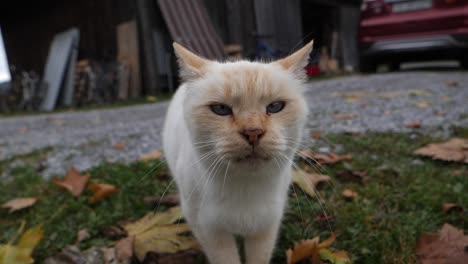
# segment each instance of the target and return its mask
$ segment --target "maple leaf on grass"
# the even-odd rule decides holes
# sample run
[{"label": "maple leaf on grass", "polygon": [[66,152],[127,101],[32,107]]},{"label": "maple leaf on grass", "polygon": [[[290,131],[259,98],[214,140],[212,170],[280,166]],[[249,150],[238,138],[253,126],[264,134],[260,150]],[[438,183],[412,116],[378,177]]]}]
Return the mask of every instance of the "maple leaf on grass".
[{"label": "maple leaf on grass", "polygon": [[438,234],[423,234],[420,238],[417,245],[416,255],[422,264],[445,263],[466,263],[467,255],[465,249],[468,244],[468,235],[464,235],[464,231],[449,224],[445,223],[439,231]]},{"label": "maple leaf on grass", "polygon": [[94,182],[87,188],[89,189],[95,192],[94,193],[91,197],[88,198],[89,202],[94,203],[103,199],[119,191],[119,188],[113,185],[109,184],[99,183]]},{"label": "maple leaf on grass", "polygon": [[[34,262],[31,256],[34,249],[43,237],[44,233],[42,230],[42,225],[39,225],[27,230],[19,239],[17,243],[13,246],[13,241],[11,241],[6,244],[0,244],[0,263],[11,264],[29,264]],[[24,227],[24,223],[23,221],[19,230],[18,235]]]},{"label": "maple leaf on grass", "polygon": [[32,197],[26,197],[22,198],[16,198],[6,202],[0,206],[4,208],[10,208],[9,213],[11,213],[15,211],[31,207],[33,205],[37,202],[38,198]]},{"label": "maple leaf on grass", "polygon": [[414,151],[414,154],[419,155],[431,157],[434,159],[447,161],[460,162],[468,163],[468,139],[457,138],[453,138],[444,142],[430,144]]},{"label": "maple leaf on grass", "polygon": [[325,182],[330,181],[331,177],[327,175],[323,175],[315,173],[307,173],[303,171],[293,170],[292,173],[292,179],[293,183],[297,185],[306,193],[312,197],[316,197],[316,194],[314,188],[321,182]]},{"label": "maple leaf on grass", "polygon": [[84,189],[90,177],[89,173],[83,176],[82,174],[73,167],[71,167],[63,179],[59,179],[55,178],[51,180],[59,186],[68,190],[72,195],[76,197],[80,196]]},{"label": "maple leaf on grass", "polygon": [[332,235],[324,241],[320,243],[319,236],[312,239],[303,240],[299,243],[296,243],[293,248],[286,251],[287,264],[294,264],[303,260],[307,259],[311,259],[313,264],[317,264],[321,263],[319,259],[328,261],[333,264],[346,264],[351,263],[349,257],[345,251],[332,251],[327,248],[332,245],[336,238],[336,234],[332,232]]},{"label": "maple leaf on grass", "polygon": [[148,252],[165,253],[174,253],[185,250],[192,249],[198,249],[198,244],[193,237],[185,235],[190,230],[187,224],[175,224],[178,220],[182,218],[182,212],[180,207],[174,207],[164,212],[156,213],[149,213],[139,220],[133,223],[130,223],[124,226],[129,236],[134,236],[134,251],[139,260],[142,261]]}]

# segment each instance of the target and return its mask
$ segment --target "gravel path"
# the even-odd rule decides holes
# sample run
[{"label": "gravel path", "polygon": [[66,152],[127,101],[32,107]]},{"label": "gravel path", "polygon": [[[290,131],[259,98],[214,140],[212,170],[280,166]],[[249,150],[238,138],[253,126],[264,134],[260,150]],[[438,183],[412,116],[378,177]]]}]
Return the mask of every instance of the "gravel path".
[{"label": "gravel path", "polygon": [[[311,83],[306,94],[310,105],[311,112],[307,131],[314,130],[333,132],[342,132],[389,131],[408,132],[414,130],[403,126],[407,122],[421,121],[422,127],[416,131],[445,137],[451,125],[468,126],[468,72],[445,72],[439,73],[405,72],[397,73],[348,77]],[[53,147],[45,162],[46,168],[42,173],[46,177],[57,174],[62,174],[68,167],[73,165],[82,171],[102,162],[129,161],[135,160],[141,155],[161,148],[160,134],[166,108],[168,103],[164,102],[148,105],[142,105],[117,109],[62,113],[0,119],[0,161],[18,154],[29,153],[38,148]],[[119,142],[126,146],[126,150],[119,150],[112,147]]]}]

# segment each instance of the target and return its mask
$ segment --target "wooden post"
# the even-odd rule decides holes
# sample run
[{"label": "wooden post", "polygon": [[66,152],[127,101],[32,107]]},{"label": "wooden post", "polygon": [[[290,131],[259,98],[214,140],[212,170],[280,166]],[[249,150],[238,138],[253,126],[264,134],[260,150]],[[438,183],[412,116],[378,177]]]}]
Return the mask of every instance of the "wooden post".
[{"label": "wooden post", "polygon": [[358,66],[358,45],[357,40],[358,36],[359,22],[360,13],[359,6],[351,7],[353,6],[343,6],[339,8],[339,26],[340,36],[339,43],[340,41],[341,52],[343,61],[343,69],[346,71],[353,71],[357,70]]},{"label": "wooden post", "polygon": [[153,1],[149,0],[136,0],[137,12],[137,16],[138,20],[141,44],[142,52],[141,52],[143,64],[143,77],[145,86],[145,90],[146,94],[154,95],[162,93],[159,85],[159,74],[156,62],[156,57],[154,41],[153,36],[153,26],[155,19],[155,7]]},{"label": "wooden post", "polygon": [[[136,97],[141,96],[141,88],[140,61],[140,55],[138,41],[138,33],[136,23],[135,21],[130,21],[117,25],[117,30],[118,62],[128,67],[129,73],[129,86],[125,83],[119,83],[119,99],[127,99],[128,94],[131,97]],[[125,78],[123,78],[119,81],[124,81]]]}]

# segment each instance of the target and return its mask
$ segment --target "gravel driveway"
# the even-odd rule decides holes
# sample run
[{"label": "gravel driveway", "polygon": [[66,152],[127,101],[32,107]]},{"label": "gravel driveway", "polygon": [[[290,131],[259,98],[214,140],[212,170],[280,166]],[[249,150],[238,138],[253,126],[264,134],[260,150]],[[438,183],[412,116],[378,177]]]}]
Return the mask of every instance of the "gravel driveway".
[{"label": "gravel driveway", "polygon": [[[441,72],[437,73],[419,72],[403,72],[401,73],[380,74],[365,76],[354,76],[310,83],[306,94],[311,110],[308,129],[330,132],[342,132],[389,131],[408,132],[413,130],[439,136],[446,136],[451,125],[468,126],[468,72]],[[42,173],[46,176],[61,174],[71,165],[82,171],[102,162],[129,161],[135,160],[141,155],[161,148],[160,134],[166,108],[168,102],[152,104],[135,106],[116,109],[48,114],[0,119],[0,161],[18,154],[29,153],[36,149],[52,147],[45,162],[46,168]],[[404,127],[406,122],[420,122],[423,127],[416,129]],[[126,146],[125,150],[119,150],[112,147],[119,142]]]}]

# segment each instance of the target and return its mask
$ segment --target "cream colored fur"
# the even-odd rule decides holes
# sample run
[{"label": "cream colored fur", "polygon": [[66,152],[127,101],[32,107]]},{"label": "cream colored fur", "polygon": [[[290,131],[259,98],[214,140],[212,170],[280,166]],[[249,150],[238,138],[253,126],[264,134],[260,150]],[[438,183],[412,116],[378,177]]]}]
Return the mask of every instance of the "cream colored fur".
[{"label": "cream colored fur", "polygon": [[[307,115],[307,106],[302,93],[304,72],[303,68],[306,63],[312,47],[311,43],[287,58],[268,64],[244,61],[220,63],[203,59],[175,43],[174,47],[178,56],[183,83],[176,92],[168,110],[163,133],[164,153],[181,195],[181,204],[184,215],[211,264],[239,264],[240,260],[234,237],[236,235],[243,236],[247,263],[254,264],[269,263],[287,200],[287,194],[291,178],[291,161],[296,151]],[[251,157],[253,149],[239,132],[244,129],[259,128],[266,132],[254,149],[255,155]],[[230,106],[233,112],[233,116],[219,116],[212,112],[209,106],[216,103],[220,103]],[[267,105],[276,101],[283,101],[287,104],[281,112],[267,115],[266,109]]]}]

